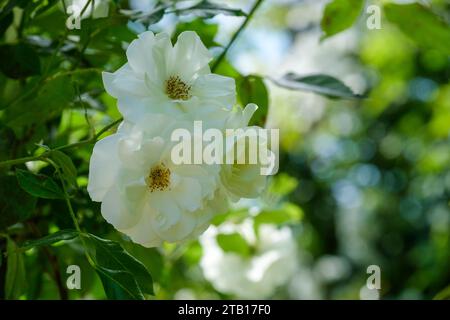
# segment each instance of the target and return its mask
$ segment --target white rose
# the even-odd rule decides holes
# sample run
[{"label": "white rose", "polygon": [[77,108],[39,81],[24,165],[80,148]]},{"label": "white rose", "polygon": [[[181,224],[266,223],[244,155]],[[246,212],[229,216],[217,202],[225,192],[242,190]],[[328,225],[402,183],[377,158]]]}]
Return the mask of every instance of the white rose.
[{"label": "white rose", "polygon": [[88,190],[92,200],[102,202],[101,209],[103,217],[118,230],[126,234],[135,242],[147,247],[159,246],[163,242],[179,242],[196,236],[205,230],[214,214],[223,212],[226,208],[226,198],[218,186],[220,165],[175,165],[171,160],[171,149],[173,145],[169,138],[174,128],[184,127],[189,129],[192,124],[177,121],[165,115],[147,115],[134,124],[130,123],[122,124],[117,133],[96,142],[90,162]]},{"label": "white rose", "polygon": [[[267,148],[267,139],[258,135],[258,130],[263,129],[255,126],[249,127],[247,125],[253,114],[259,108],[254,104],[249,104],[243,110],[239,109],[232,112],[227,120],[226,127],[230,129],[239,129],[232,135],[227,135],[228,140],[226,141],[225,158],[234,158],[233,164],[228,164],[225,160],[221,173],[221,182],[231,196],[233,200],[237,201],[241,198],[256,198],[262,193],[266,185],[266,176],[261,174],[261,168],[263,164],[259,153],[261,149],[270,152]],[[256,143],[255,148],[250,148],[249,139],[255,139]],[[250,158],[255,157],[256,162],[251,163]],[[243,148],[237,148],[238,143],[245,147]],[[233,135],[234,139],[230,139]]]},{"label": "white rose", "polygon": [[[294,274],[298,267],[296,242],[289,227],[278,228],[273,225],[260,225],[258,235],[255,234],[252,220],[248,219],[239,225],[225,223],[218,227],[211,226],[199,239],[203,249],[203,254],[200,264],[206,279],[219,291],[232,294],[239,298],[250,299],[261,299],[270,298],[278,287],[284,285]],[[217,242],[217,235],[239,233],[254,250],[253,254],[249,258],[233,252],[224,252]]]},{"label": "white rose", "polygon": [[172,45],[169,35],[165,33],[154,35],[150,30],[141,34],[129,46],[126,53],[129,61],[114,73],[103,72],[103,82],[108,93],[118,99],[118,108],[126,120],[136,123],[144,114],[155,113],[169,114],[175,117],[192,120],[201,120],[210,119],[212,124],[205,127],[213,127],[222,128],[230,109],[235,103],[235,79],[211,73],[208,63],[211,61],[212,57],[195,32],[187,31],[180,34],[175,45]]}]

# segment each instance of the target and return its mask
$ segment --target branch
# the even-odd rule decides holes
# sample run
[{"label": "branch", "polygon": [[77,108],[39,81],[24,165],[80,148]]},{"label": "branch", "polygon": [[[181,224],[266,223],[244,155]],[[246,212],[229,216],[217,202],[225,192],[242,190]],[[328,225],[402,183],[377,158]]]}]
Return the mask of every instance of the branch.
[{"label": "branch", "polygon": [[242,25],[239,28],[233,36],[228,44],[220,55],[213,64],[211,68],[212,72],[214,72],[220,64],[225,57],[231,47],[237,38],[240,34],[245,28],[253,16],[255,12],[264,0],[257,0],[251,9]]},{"label": "branch", "polygon": [[[123,119],[121,118],[109,124],[100,130],[96,135],[89,139],[70,144],[65,145],[58,147],[53,150],[65,150],[74,148],[90,144],[96,143],[99,139],[101,135],[113,127],[120,123]],[[43,160],[51,154],[52,150],[49,150],[48,150],[39,155],[25,157],[16,159],[1,161],[0,163],[0,167],[2,167],[20,164],[30,161],[34,161]]]}]

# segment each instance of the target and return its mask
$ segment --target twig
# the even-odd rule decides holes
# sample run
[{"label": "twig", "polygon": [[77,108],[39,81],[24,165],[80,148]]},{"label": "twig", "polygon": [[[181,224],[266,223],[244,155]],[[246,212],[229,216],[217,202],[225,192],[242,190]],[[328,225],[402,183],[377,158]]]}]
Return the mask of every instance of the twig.
[{"label": "twig", "polygon": [[[107,131],[118,124],[124,119],[121,118],[109,124],[103,128],[94,136],[92,138],[74,143],[61,146],[54,149],[53,150],[64,150],[70,149],[90,144],[97,142],[100,136]],[[0,167],[15,165],[24,163],[30,161],[44,160],[51,154],[52,150],[47,150],[40,155],[32,156],[25,157],[16,159],[1,161],[0,163]]]},{"label": "twig", "polygon": [[251,9],[243,23],[235,33],[228,44],[218,58],[216,59],[211,68],[212,72],[214,72],[220,64],[225,57],[231,47],[237,38],[240,34],[245,28],[253,16],[255,12],[264,0],[257,0]]}]

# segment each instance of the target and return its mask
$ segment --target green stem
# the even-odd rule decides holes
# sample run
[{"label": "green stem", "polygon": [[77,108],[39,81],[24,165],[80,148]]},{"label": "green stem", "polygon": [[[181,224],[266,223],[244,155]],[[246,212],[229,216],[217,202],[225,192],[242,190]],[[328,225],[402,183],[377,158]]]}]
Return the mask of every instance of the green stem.
[{"label": "green stem", "polygon": [[45,81],[51,81],[61,77],[75,75],[80,75],[86,73],[93,73],[91,72],[101,73],[101,70],[97,68],[82,68],[84,69],[79,69],[62,72],[60,72],[48,77]]},{"label": "green stem", "polygon": [[[80,13],[80,17],[83,15],[89,6],[91,4],[92,0],[89,0],[86,4],[82,9]],[[92,14],[94,10],[92,10],[91,14]]]},{"label": "green stem", "polygon": [[62,186],[66,203],[67,206],[71,217],[75,226],[76,229],[80,235],[83,233],[80,227],[77,219],[72,206],[71,203],[69,195],[63,178],[59,168],[55,166],[55,168],[60,179]]},{"label": "green stem", "polygon": [[84,251],[86,257],[89,263],[93,266],[95,266],[94,260],[92,258],[89,253],[88,245],[87,244],[84,238],[85,234],[82,230],[78,222],[78,220],[72,207],[69,194],[68,194],[66,185],[63,177],[59,167],[54,163],[51,160],[50,163],[54,166],[57,173],[59,177],[61,182],[65,200],[72,220],[76,229],[79,234],[79,237],[83,246],[85,250]]},{"label": "green stem", "polygon": [[9,160],[1,161],[0,163],[0,167],[6,166],[10,166],[24,163],[29,161],[33,161],[42,160],[42,156],[44,153],[42,155],[36,156],[31,156],[20,158]]},{"label": "green stem", "polygon": [[[74,148],[90,144],[97,142],[101,135],[110,129],[115,126],[124,119],[121,118],[109,124],[103,128],[93,137],[89,139],[70,144],[64,145],[56,148],[53,150],[65,150]],[[34,156],[30,156],[16,159],[1,161],[0,163],[0,167],[2,167],[20,164],[30,161],[44,160],[48,156],[49,156],[52,150],[48,150],[43,153],[39,155]]]},{"label": "green stem", "polygon": [[64,12],[67,18],[68,15],[67,10],[67,6],[65,2],[65,0],[61,0],[62,5]]},{"label": "green stem", "polygon": [[116,120],[103,128],[94,136],[93,140],[97,141],[101,135],[110,129],[118,124],[123,121],[123,118],[120,118]]},{"label": "green stem", "polygon": [[251,9],[242,25],[239,28],[234,34],[231,39],[230,41],[223,51],[213,64],[211,68],[212,72],[214,72],[220,64],[225,57],[231,47],[237,38],[245,28],[253,16],[255,12],[262,3],[265,0],[257,0]]}]

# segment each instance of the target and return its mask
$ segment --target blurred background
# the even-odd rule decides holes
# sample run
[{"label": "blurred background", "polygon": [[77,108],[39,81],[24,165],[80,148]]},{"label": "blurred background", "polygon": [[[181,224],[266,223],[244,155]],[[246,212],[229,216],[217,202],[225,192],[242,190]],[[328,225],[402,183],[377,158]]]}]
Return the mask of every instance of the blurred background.
[{"label": "blurred background", "polygon": [[[79,188],[73,201],[82,226],[94,234],[118,241],[134,256],[145,264],[153,277],[157,299],[235,298],[312,299],[426,299],[450,297],[450,221],[450,82],[449,36],[450,2],[443,0],[417,1],[427,11],[421,16],[406,8],[400,17],[387,16],[383,7],[391,3],[409,5],[415,1],[367,1],[380,9],[381,29],[369,29],[366,22],[371,15],[364,8],[353,26],[324,40],[321,25],[327,0],[265,0],[261,5],[215,72],[236,78],[240,104],[250,100],[267,109],[265,127],[280,129],[280,171],[272,178],[262,199],[241,201],[228,213],[218,216],[211,228],[198,241],[149,250],[132,243],[118,233],[101,218],[98,204],[91,202],[85,190],[90,146],[69,153],[78,169]],[[106,25],[93,23],[90,41],[80,55],[85,29],[63,42],[58,55],[51,56],[63,31],[61,25],[65,19],[62,9],[55,6],[38,17],[25,30],[9,28],[3,38],[24,36],[40,55],[42,66],[51,59],[49,72],[80,69],[76,88],[60,86],[51,98],[58,111],[45,116],[45,121],[36,125],[25,104],[21,116],[12,116],[7,109],[1,111],[1,160],[22,156],[40,142],[55,146],[77,141],[89,135],[85,120],[85,111],[93,125],[99,128],[119,117],[114,100],[104,92],[98,70],[115,70],[124,63],[126,45],[140,32],[146,29],[169,32],[175,36],[183,30],[195,30],[217,56],[244,21],[244,17],[220,14],[211,18],[194,14],[179,15],[169,12],[155,23],[115,21],[112,17],[118,3],[121,9],[152,12],[157,1],[131,0],[111,3],[94,11],[98,19],[82,21],[109,21]],[[57,299],[62,297],[92,299],[105,298],[101,282],[85,260],[80,243],[71,241],[42,250],[32,249],[25,252],[26,287],[18,297],[26,299]],[[64,202],[39,199],[34,216],[8,229],[17,242],[72,226]],[[301,75],[326,74],[337,78],[365,99],[332,99],[313,93],[282,88],[273,81],[289,72]],[[60,281],[65,282],[66,266],[78,264],[82,271],[82,289],[62,292]],[[1,75],[2,105],[15,100],[22,80],[13,80]],[[380,267],[380,287],[369,289],[367,268],[372,265]],[[248,12],[255,1],[212,1]],[[50,169],[40,162],[26,163],[31,170],[45,172]],[[0,274],[6,273],[3,263]]]}]

